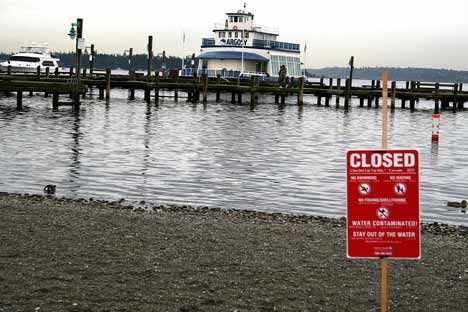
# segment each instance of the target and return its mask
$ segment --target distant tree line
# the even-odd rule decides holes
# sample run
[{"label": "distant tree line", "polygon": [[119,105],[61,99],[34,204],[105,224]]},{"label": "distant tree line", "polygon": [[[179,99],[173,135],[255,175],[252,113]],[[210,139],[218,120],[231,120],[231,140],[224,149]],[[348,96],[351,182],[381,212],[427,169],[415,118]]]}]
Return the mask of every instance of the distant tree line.
[{"label": "distant tree line", "polygon": [[[355,68],[353,74],[353,79],[373,80],[381,79],[382,73],[385,69],[388,72],[390,80],[409,81],[447,82],[451,82],[464,83],[468,82],[468,71],[462,71],[446,69],[416,68],[384,67],[365,67],[361,68]],[[307,69],[308,76],[317,77],[348,78],[349,74],[349,68],[343,67],[325,67],[327,68],[313,69]]]},{"label": "distant tree line", "polygon": [[[96,54],[94,62],[94,68],[99,69],[104,69],[108,68],[115,69],[119,68],[125,70],[129,70],[129,60],[127,55],[117,54]],[[75,54],[70,52],[66,53],[61,52],[59,53],[54,53],[53,56],[61,60],[59,63],[61,67],[68,67],[73,66]],[[137,54],[133,56],[133,68],[136,70],[146,70],[147,66],[147,54]],[[181,58],[172,56],[166,56],[166,69],[180,69],[182,60]],[[161,69],[163,61],[162,56],[155,56],[153,58],[152,69]],[[89,67],[89,54],[83,54],[82,59],[82,67]],[[6,60],[11,54],[0,53],[0,60]],[[189,66],[191,60],[186,60],[186,66]]]},{"label": "distant tree line", "polygon": [[[353,76],[356,79],[370,80],[375,79],[381,79],[382,71],[386,70],[389,74],[389,80],[410,81],[454,82],[461,82],[468,83],[468,71],[462,71],[446,69],[417,68],[383,67],[363,67],[361,68],[355,68]],[[124,54],[97,54],[95,58],[94,65],[95,69],[103,69],[107,68],[128,70],[129,66],[128,60],[128,56]],[[337,78],[347,78],[349,74],[349,68],[343,67],[327,67],[318,69],[307,69],[308,76],[316,77]],[[53,55],[60,59],[60,66],[65,67],[73,66],[74,60],[74,53],[69,52],[67,53],[60,52]],[[133,56],[133,66],[135,70],[145,70],[147,66],[147,54],[138,54]],[[181,69],[182,58],[172,56],[166,56],[166,69]],[[154,56],[152,67],[157,70],[162,68],[162,56]],[[89,67],[89,54],[85,53],[82,58],[82,67]],[[0,60],[6,60],[11,54],[0,53]],[[185,67],[190,67],[190,59],[185,60]]]}]

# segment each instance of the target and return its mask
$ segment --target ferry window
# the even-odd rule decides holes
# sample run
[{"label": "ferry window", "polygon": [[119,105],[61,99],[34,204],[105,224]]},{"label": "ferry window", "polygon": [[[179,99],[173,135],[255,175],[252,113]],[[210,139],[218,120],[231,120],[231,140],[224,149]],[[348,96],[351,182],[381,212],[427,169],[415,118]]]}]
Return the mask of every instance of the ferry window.
[{"label": "ferry window", "polygon": [[243,23],[241,22],[243,22],[243,17],[239,17],[239,22]]},{"label": "ferry window", "polygon": [[238,22],[238,17],[236,15],[234,18],[234,22]]},{"label": "ferry window", "polygon": [[230,16],[230,22],[233,22],[233,18],[234,17]]},{"label": "ferry window", "polygon": [[53,62],[51,61],[43,61],[42,64],[42,66],[55,66]]},{"label": "ferry window", "polygon": [[238,32],[236,30],[235,34],[235,38],[238,38]]},{"label": "ferry window", "polygon": [[249,32],[247,32],[249,31],[245,32],[245,38],[249,38]]},{"label": "ferry window", "polygon": [[9,58],[10,61],[14,61],[29,62],[36,62],[34,63],[40,62],[40,59],[35,57],[17,56],[13,56]]},{"label": "ferry window", "polygon": [[231,38],[232,38],[232,32],[228,32],[228,37]]}]

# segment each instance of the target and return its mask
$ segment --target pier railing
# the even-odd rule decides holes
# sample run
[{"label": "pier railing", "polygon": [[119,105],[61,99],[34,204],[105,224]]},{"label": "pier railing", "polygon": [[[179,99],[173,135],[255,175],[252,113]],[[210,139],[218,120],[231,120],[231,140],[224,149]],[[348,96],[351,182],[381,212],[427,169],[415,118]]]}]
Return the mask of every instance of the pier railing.
[{"label": "pier railing", "polygon": [[[372,80],[371,85],[357,86],[351,86],[349,79],[320,78],[320,82],[310,82],[302,77],[290,79],[284,84],[279,85],[277,81],[262,80],[257,76],[252,76],[247,79],[238,79],[234,77],[221,77],[220,71],[215,71],[188,69],[194,75],[186,77],[161,75],[158,71],[153,75],[111,75],[111,71],[107,68],[105,76],[95,73],[88,75],[83,75],[77,92],[84,95],[91,88],[97,88],[99,92],[99,99],[104,99],[104,89],[106,100],[110,98],[111,88],[125,88],[130,90],[130,99],[135,99],[135,89],[143,90],[145,95],[145,101],[150,102],[152,90],[158,103],[161,90],[173,91],[176,100],[180,91],[186,93],[189,101],[199,101],[199,94],[203,91],[203,98],[205,103],[209,92],[216,92],[216,98],[218,102],[221,93],[231,93],[234,102],[242,103],[242,94],[250,94],[251,103],[256,103],[258,95],[274,95],[276,103],[284,104],[286,97],[297,96],[297,104],[302,105],[304,95],[309,94],[315,96],[312,104],[330,106],[333,97],[337,109],[340,105],[340,100],[344,100],[344,109],[350,108],[353,102],[350,98],[359,99],[359,107],[378,108],[381,102],[382,88],[380,80]],[[401,100],[401,109],[409,108],[414,112],[419,99],[434,100],[434,113],[449,109],[454,112],[465,110],[465,104],[468,100],[468,92],[463,90],[463,83],[433,83],[413,81],[407,81],[405,87],[397,87],[396,81],[392,81],[388,88],[391,109],[396,109],[396,99]],[[0,91],[9,96],[11,92],[16,92],[18,110],[22,107],[22,92],[29,92],[31,97],[35,91],[53,95],[53,107],[57,108],[62,105],[67,105],[71,103],[59,101],[59,95],[68,94],[76,92],[73,81],[73,72],[66,73],[57,71],[52,74],[44,74],[38,70],[37,74],[28,75],[9,72],[0,74]],[[216,79],[207,75],[216,73]]]}]

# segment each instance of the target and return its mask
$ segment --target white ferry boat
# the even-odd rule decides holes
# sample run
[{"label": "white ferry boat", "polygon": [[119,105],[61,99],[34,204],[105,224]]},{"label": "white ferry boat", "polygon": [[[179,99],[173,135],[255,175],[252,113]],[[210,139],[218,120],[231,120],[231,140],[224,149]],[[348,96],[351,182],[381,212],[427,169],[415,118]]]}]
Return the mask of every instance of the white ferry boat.
[{"label": "white ferry boat", "polygon": [[39,45],[31,44],[33,45],[25,46],[21,47],[20,52],[13,55],[6,61],[0,63],[0,71],[7,71],[10,65],[13,72],[36,72],[39,65],[41,67],[41,71],[45,71],[47,67],[51,73],[59,66],[58,63],[59,59],[52,57],[47,46],[43,45]]},{"label": "white ferry boat", "polygon": [[245,13],[245,5],[243,10],[239,10],[234,13],[226,13],[227,18],[223,24],[215,24],[213,31],[215,38],[203,38],[200,52],[196,57],[198,61],[198,68],[186,68],[182,70],[182,76],[191,76],[195,73],[200,74],[208,74],[208,76],[237,77],[257,75],[258,76],[277,77],[282,65],[287,68],[287,76],[292,77],[302,76],[300,56],[300,44],[276,41],[279,34],[279,30],[254,24],[254,16],[251,12]]}]

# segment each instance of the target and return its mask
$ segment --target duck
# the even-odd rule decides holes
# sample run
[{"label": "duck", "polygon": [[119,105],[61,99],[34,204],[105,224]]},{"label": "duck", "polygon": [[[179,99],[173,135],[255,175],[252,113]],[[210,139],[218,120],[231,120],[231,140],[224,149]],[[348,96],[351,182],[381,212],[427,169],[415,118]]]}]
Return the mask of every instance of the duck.
[{"label": "duck", "polygon": [[56,185],[49,184],[45,186],[43,190],[45,191],[43,192],[49,195],[54,194],[55,194],[56,190]]}]

